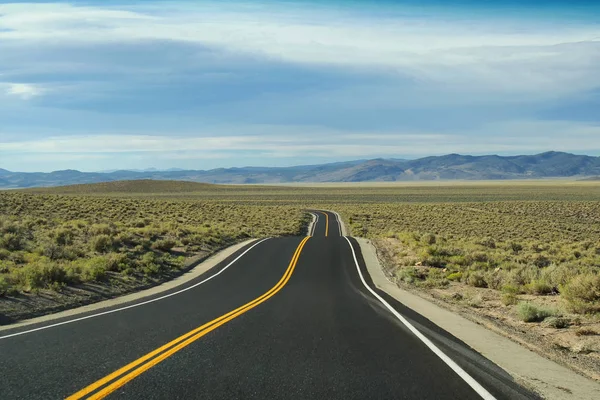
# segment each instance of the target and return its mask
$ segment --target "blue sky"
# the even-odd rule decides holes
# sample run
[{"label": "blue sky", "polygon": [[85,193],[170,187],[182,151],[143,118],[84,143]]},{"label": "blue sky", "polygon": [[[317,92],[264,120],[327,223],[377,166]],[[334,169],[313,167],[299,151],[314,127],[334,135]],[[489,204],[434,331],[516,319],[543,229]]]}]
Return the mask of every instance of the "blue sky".
[{"label": "blue sky", "polygon": [[173,167],[199,169],[252,165],[277,166],[382,157],[414,157],[449,153],[478,154],[518,154],[557,150],[600,155],[600,7],[597,1],[528,0],[486,1],[451,0],[407,1],[226,1],[138,2],[113,0],[72,2],[0,2],[0,168],[22,171],[45,171],[72,168],[88,171],[122,168]]}]

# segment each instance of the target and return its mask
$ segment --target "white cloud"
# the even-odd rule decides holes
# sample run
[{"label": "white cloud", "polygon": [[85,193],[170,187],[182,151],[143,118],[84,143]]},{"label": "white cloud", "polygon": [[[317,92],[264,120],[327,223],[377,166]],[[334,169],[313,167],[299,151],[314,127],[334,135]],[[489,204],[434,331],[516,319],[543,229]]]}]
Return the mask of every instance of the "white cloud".
[{"label": "white cloud", "polygon": [[22,83],[6,83],[2,84],[0,81],[0,87],[3,86],[6,88],[4,92],[8,95],[18,97],[24,100],[28,100],[42,95],[46,90],[38,85]]},{"label": "white cloud", "polygon": [[210,4],[204,6],[181,4],[162,9],[136,7],[134,11],[95,7],[82,7],[64,4],[14,4],[0,6],[0,39],[35,46],[45,42],[72,44],[141,40],[169,40],[197,43],[235,52],[254,54],[294,63],[328,65],[357,68],[374,68],[411,75],[418,79],[445,84],[452,88],[514,92],[545,93],[556,96],[600,85],[600,28],[596,25],[536,25],[534,21],[513,22],[497,20],[457,20],[435,15],[422,18],[412,16],[380,19],[319,9],[318,13],[299,8],[290,13],[282,9],[230,11],[231,7],[216,8]]},{"label": "white cloud", "polygon": [[[280,127],[280,135],[266,134],[205,136],[186,137],[165,135],[113,135],[59,136],[38,140],[0,141],[0,154],[8,155],[21,154],[28,155],[33,154],[52,155],[56,157],[79,155],[139,153],[143,157],[166,159],[178,159],[231,158],[238,154],[275,158],[303,157],[358,158],[389,156],[415,156],[452,153],[495,153],[534,152],[559,149],[565,151],[600,151],[600,125],[565,122],[511,121],[484,126],[477,131],[438,134],[425,132],[367,132],[350,134],[315,128],[308,130],[301,127]],[[276,128],[263,126],[263,130]]]}]

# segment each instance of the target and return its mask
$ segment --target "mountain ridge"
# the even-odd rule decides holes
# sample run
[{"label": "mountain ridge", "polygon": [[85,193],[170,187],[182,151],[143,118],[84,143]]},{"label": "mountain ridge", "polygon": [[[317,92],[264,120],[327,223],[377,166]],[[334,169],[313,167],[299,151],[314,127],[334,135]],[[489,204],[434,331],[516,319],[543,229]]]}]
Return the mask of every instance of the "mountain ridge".
[{"label": "mountain ridge", "polygon": [[0,188],[25,188],[147,179],[160,180],[175,180],[208,183],[235,184],[314,182],[349,182],[443,180],[484,180],[562,178],[582,178],[600,176],[600,157],[552,151],[533,155],[502,156],[496,155],[485,155],[479,156],[455,154],[425,157],[413,160],[376,158],[323,164],[282,167],[249,167],[219,168],[208,170],[188,170],[173,168],[165,170],[151,169],[133,171],[129,170],[116,170],[109,172],[83,172],[76,170],[63,170],[46,173],[40,172],[13,172],[0,168]]}]

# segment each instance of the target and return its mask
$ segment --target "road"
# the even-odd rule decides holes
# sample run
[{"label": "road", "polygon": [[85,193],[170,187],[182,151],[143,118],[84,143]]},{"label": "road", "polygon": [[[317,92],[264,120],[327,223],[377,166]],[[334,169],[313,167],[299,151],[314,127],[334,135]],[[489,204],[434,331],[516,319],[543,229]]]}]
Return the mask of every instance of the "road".
[{"label": "road", "polygon": [[515,383],[508,374],[458,340],[385,294],[373,289],[357,243],[340,235],[340,229],[335,214],[318,212],[319,218],[311,237],[272,238],[248,245],[202,276],[176,289],[128,305],[102,311],[103,315],[88,314],[0,332],[0,399],[110,398],[119,399],[269,399],[274,398],[297,399],[522,399],[536,397]]}]

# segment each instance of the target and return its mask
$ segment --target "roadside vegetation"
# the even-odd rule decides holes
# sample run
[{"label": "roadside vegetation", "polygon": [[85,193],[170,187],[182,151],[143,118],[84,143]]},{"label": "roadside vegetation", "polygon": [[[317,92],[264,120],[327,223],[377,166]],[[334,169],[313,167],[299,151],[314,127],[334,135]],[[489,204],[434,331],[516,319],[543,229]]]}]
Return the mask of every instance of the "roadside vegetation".
[{"label": "roadside vegetation", "polygon": [[394,274],[398,279],[416,286],[443,287],[453,282],[476,288],[488,288],[503,293],[503,301],[509,305],[518,300],[520,295],[559,296],[566,311],[579,314],[594,314],[600,312],[600,202],[541,201],[512,201],[506,202],[407,204],[382,204],[343,208],[353,234],[386,240],[396,248],[394,256],[396,263]]},{"label": "roadside vegetation", "polygon": [[274,205],[239,205],[209,201],[196,201],[192,200],[170,201],[144,198],[68,196],[11,192],[1,192],[0,200],[0,297],[26,292],[30,293],[45,289],[59,291],[68,285],[75,285],[87,282],[103,282],[109,285],[111,280],[124,278],[146,283],[170,276],[185,267],[187,257],[199,254],[210,254],[221,248],[251,237],[259,237],[300,234],[309,219],[297,208]]}]

